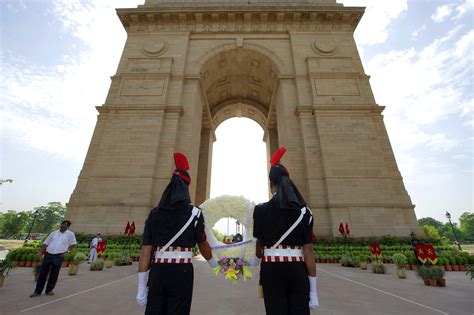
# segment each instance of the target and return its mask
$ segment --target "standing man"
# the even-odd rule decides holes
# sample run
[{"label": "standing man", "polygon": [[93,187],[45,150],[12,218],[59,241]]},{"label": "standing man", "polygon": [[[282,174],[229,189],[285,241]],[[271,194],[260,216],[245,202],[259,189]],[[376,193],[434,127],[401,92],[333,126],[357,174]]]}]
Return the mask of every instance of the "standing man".
[{"label": "standing man", "polygon": [[53,290],[57,281],[64,255],[76,247],[77,242],[74,233],[68,230],[71,225],[71,221],[67,220],[62,221],[59,229],[50,233],[43,243],[43,247],[41,253],[44,253],[44,258],[41,267],[38,279],[34,293],[29,296],[34,297],[41,295],[45,285],[48,273],[50,273],[49,279],[46,286],[45,294],[50,296],[54,295]]},{"label": "standing man", "polygon": [[[175,152],[174,157],[176,168],[173,173],[171,180],[164,192],[158,206],[151,210],[146,221],[142,237],[142,246],[139,264],[137,301],[140,306],[146,305],[145,314],[153,314],[186,315],[190,313],[193,288],[192,248],[197,244],[202,255],[208,262],[211,267],[217,266],[217,262],[212,258],[212,252],[204,231],[204,218],[200,210],[191,204],[188,185],[192,182],[188,173],[189,165],[185,155]],[[149,289],[147,287],[147,271],[150,266]]]},{"label": "standing man", "polygon": [[98,243],[102,241],[101,234],[99,233],[97,233],[95,239],[94,237],[90,244],[91,249],[89,255],[89,262],[87,263],[91,263],[91,262],[96,260],[97,258],[97,247]]},{"label": "standing man", "polygon": [[273,156],[270,162],[271,166],[269,177],[271,191],[273,196],[270,201],[256,206],[254,212],[254,237],[257,238],[256,249],[257,260],[252,263],[257,265],[261,257],[261,277],[266,313],[273,315],[286,315],[293,314],[301,315],[310,314],[310,309],[316,309],[319,305],[316,284],[316,270],[312,242],[313,217],[311,211],[306,207],[306,203],[295,185],[290,179],[288,170],[279,162],[286,150],[283,146]]}]

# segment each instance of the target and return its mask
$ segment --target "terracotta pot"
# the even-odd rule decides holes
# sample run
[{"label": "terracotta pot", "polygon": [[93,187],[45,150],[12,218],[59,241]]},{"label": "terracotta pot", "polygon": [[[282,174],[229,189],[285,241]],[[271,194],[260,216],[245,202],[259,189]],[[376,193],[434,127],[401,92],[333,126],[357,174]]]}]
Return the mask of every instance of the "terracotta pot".
[{"label": "terracotta pot", "polygon": [[63,261],[61,265],[61,267],[68,267],[69,263],[70,262],[67,262]]},{"label": "terracotta pot", "polygon": [[448,271],[452,271],[452,266],[450,265],[445,265],[445,270]]},{"label": "terracotta pot", "polygon": [[465,271],[465,267],[466,266],[462,265],[457,266],[459,267],[459,271]]},{"label": "terracotta pot", "polygon": [[429,285],[433,286],[437,286],[437,280],[435,279],[428,279]]},{"label": "terracotta pot", "polygon": [[31,267],[36,267],[38,263],[39,262],[33,261],[31,265]]},{"label": "terracotta pot", "polygon": [[26,263],[25,261],[20,261],[18,265],[20,267],[25,267]]},{"label": "terracotta pot", "polygon": [[429,279],[423,279],[424,284],[427,286],[431,285],[429,284],[431,283],[427,280]]},{"label": "terracotta pot", "polygon": [[412,270],[417,270],[417,265],[416,264],[412,264],[410,265]]},{"label": "terracotta pot", "polygon": [[25,267],[31,267],[32,266],[32,262],[31,261],[27,261],[25,265]]},{"label": "terracotta pot", "polygon": [[452,265],[452,270],[455,271],[459,271],[459,266],[457,265]]},{"label": "terracotta pot", "polygon": [[406,270],[411,270],[411,265],[407,264],[405,267]]},{"label": "terracotta pot", "polygon": [[440,268],[445,271],[446,271],[445,266],[444,265],[440,265]]},{"label": "terracotta pot", "polygon": [[440,279],[437,279],[437,285],[441,287],[446,287],[446,279],[444,278]]}]

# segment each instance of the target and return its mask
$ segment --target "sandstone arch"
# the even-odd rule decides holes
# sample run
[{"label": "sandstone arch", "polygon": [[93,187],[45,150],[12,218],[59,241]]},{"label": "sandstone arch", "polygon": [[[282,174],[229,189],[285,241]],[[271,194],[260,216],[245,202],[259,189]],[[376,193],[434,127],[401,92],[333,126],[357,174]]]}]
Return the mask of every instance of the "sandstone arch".
[{"label": "sandstone arch", "polygon": [[339,222],[349,222],[353,236],[409,235],[411,231],[422,234],[415,217],[414,207],[404,185],[393,154],[381,114],[384,107],[376,104],[352,35],[365,8],[345,7],[334,0],[266,0],[259,1],[229,0],[146,0],[144,5],[130,9],[118,9],[117,13],[128,35],[120,62],[104,104],[97,107],[99,115],[86,159],[68,206],[67,218],[73,221],[75,231],[85,232],[120,233],[126,221],[135,221],[139,233],[149,209],[157,203],[173,169],[171,156],[174,151],[183,151],[189,158],[193,181],[189,191],[193,200],[197,205],[209,197],[212,150],[215,128],[228,117],[243,116],[257,121],[263,129],[268,155],[282,145],[288,148],[285,160],[294,180],[315,214],[315,230],[317,235],[337,235]]}]

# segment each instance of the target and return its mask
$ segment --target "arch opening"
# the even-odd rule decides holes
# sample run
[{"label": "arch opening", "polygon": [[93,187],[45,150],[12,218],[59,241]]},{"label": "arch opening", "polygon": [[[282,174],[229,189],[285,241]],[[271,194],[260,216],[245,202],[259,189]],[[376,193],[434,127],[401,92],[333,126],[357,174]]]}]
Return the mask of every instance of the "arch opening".
[{"label": "arch opening", "polygon": [[[228,190],[224,193],[233,195],[240,194],[257,202],[267,200],[269,193],[266,177],[268,156],[278,148],[278,137],[275,106],[275,99],[279,86],[279,69],[269,57],[258,51],[239,47],[218,52],[203,63],[200,73],[200,83],[203,105],[201,139],[197,180],[196,203],[199,204],[211,197],[211,181],[214,187],[223,187],[223,181],[215,178],[218,173],[228,173],[231,168],[235,169],[239,172],[257,165],[260,170],[255,170],[256,174],[261,172],[263,181],[259,182],[260,188],[255,187],[253,191],[260,191],[258,195],[251,193],[239,193],[238,185],[246,186],[244,179],[239,179],[238,183],[233,184],[234,190]],[[261,130],[248,135],[242,147],[236,150],[229,147],[223,150],[236,154],[240,151],[244,152],[249,156],[256,155],[262,161],[249,160],[241,156],[240,161],[236,161],[225,169],[220,170],[217,161],[222,162],[230,158],[218,155],[219,146],[241,142],[241,136],[253,127],[240,126],[234,122],[229,123],[233,126],[227,133],[236,133],[228,139],[222,139],[222,145],[213,142],[220,139],[216,136],[216,130],[226,121],[236,117],[247,118],[257,123]],[[259,149],[249,149],[248,144],[253,139],[258,139],[261,145]],[[252,181],[251,175],[247,175],[247,181]],[[213,197],[220,195],[212,192]],[[232,177],[224,179],[232,181]],[[262,186],[265,193],[261,194]],[[249,126],[249,121],[243,124]]]}]

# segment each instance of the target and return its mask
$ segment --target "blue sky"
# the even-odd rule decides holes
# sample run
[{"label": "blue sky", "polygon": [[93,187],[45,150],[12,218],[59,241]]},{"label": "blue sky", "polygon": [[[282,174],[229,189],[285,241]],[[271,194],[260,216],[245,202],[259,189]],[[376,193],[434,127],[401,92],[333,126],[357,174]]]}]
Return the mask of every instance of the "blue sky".
[{"label": "blue sky", "polygon": [[[95,124],[97,113],[94,107],[103,104],[110,84],[109,77],[114,74],[126,39],[126,34],[115,13],[114,7],[135,7],[144,0],[38,1],[0,0],[1,79],[0,94],[2,107],[1,178],[13,178],[14,182],[1,187],[1,210],[28,210],[51,201],[67,202],[80,172]],[[448,209],[456,220],[460,214],[473,208],[473,91],[474,0],[444,1],[422,0],[393,0],[387,1],[339,0],[347,6],[367,6],[366,12],[355,34],[365,70],[371,77],[371,84],[377,103],[386,107],[384,118],[395,155],[407,189],[415,205],[418,218],[429,216],[445,221],[444,214]],[[219,126],[215,151],[212,195],[241,194],[257,202],[267,199],[265,148],[262,141],[262,131],[255,123],[240,119],[233,119]],[[231,188],[223,178],[230,175],[222,161],[232,162],[224,153],[238,154],[225,143],[251,145],[258,160],[245,160],[246,170],[239,170],[234,176],[241,176]],[[247,178],[257,178],[252,186],[248,184]],[[239,164],[249,157],[241,156]],[[233,130],[239,130],[238,138]]]}]

